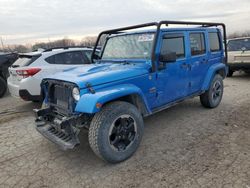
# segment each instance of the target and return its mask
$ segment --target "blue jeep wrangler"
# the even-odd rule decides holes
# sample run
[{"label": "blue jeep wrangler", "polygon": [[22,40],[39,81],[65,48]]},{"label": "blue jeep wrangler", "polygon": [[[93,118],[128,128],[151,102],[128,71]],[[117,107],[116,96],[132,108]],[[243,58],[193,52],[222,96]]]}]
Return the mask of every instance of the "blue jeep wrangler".
[{"label": "blue jeep wrangler", "polygon": [[[79,132],[83,127],[89,130],[88,137],[90,146],[97,155],[104,160],[113,163],[120,162],[127,159],[136,151],[142,138],[144,126],[143,118],[172,106],[186,99],[199,96],[202,106],[209,108],[215,108],[220,104],[223,93],[223,80],[227,74],[227,63],[226,40],[225,24],[219,23],[180,22],[172,21],[163,21],[158,23],[150,23],[110,30],[99,33],[94,52],[101,40],[103,47],[98,57],[93,51],[92,57],[93,64],[77,68],[73,68],[44,79],[41,85],[45,94],[44,108],[34,110],[36,115],[36,129],[44,136],[64,149],[71,149],[80,144],[78,136]],[[168,25],[189,25],[194,27],[170,27]],[[153,25],[157,29],[152,29]]]}]

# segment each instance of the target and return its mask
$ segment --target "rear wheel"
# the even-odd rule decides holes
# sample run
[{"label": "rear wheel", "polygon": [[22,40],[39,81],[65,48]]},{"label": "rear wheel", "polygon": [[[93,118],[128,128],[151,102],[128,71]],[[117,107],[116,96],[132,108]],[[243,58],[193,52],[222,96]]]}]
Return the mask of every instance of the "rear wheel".
[{"label": "rear wheel", "polygon": [[7,88],[7,84],[5,80],[1,77],[0,78],[0,98],[3,97],[6,92]]},{"label": "rear wheel", "polygon": [[113,102],[103,107],[103,109],[95,115],[91,123],[89,130],[89,142],[92,149],[99,157],[108,162],[115,163],[123,161],[129,158],[137,149],[140,143],[143,133],[144,126],[142,117],[140,113],[135,106],[129,103],[125,102],[117,101],[118,102]]},{"label": "rear wheel", "polygon": [[200,97],[201,104],[205,107],[209,108],[213,108],[217,107],[220,103],[223,95],[223,80],[222,76],[217,74],[218,75],[215,75],[212,81],[209,89],[203,94]]}]

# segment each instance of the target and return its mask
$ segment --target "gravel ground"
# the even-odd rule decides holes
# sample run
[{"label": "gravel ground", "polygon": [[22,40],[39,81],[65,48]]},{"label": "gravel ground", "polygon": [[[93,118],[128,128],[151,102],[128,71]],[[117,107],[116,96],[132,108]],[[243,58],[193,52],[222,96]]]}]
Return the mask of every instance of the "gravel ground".
[{"label": "gravel ground", "polygon": [[62,151],[55,145],[47,140],[37,133],[34,127],[34,118],[32,112],[33,108],[39,107],[39,104],[28,103],[6,96],[0,100],[0,187],[82,187],[201,187],[250,188],[250,76],[243,74],[239,74],[231,78],[227,78],[224,83],[225,88],[223,101],[218,108],[210,110],[201,106],[198,98],[191,99],[169,109],[165,110],[145,119],[145,133],[141,144],[137,152],[127,161],[115,165],[107,164],[95,156],[88,144],[86,131],[81,132],[81,145],[76,149],[69,151]]}]

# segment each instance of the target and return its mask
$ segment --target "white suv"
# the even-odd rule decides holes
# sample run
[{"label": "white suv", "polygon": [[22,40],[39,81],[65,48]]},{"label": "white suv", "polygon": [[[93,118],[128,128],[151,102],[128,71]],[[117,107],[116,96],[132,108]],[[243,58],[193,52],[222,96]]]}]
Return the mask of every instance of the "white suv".
[{"label": "white suv", "polygon": [[250,37],[243,37],[245,38],[240,38],[232,39],[228,40],[228,63],[229,69],[228,76],[232,76],[234,72],[234,71],[241,70],[245,71],[246,73],[250,73]]},{"label": "white suv", "polygon": [[9,90],[12,96],[16,97],[20,97],[24,100],[29,101],[39,101],[43,100],[43,95],[41,91],[40,84],[44,77],[66,69],[84,65],[85,64],[91,64],[91,57],[93,49],[88,47],[66,47],[64,48],[53,48],[40,52],[38,51],[19,55],[19,59],[9,68],[10,77],[7,79]]}]

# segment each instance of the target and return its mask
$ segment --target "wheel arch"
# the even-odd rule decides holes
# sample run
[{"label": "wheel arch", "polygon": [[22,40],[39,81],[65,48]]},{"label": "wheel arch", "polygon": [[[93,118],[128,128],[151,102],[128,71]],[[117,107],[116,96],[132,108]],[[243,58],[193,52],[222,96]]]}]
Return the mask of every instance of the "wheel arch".
[{"label": "wheel arch", "polygon": [[134,85],[130,84],[122,84],[124,85],[119,85],[102,89],[97,91],[93,94],[91,93],[83,94],[77,104],[75,110],[77,112],[88,113],[92,114],[100,111],[103,106],[111,102],[118,101],[124,101],[132,104],[136,106],[143,116],[147,116],[146,115],[151,113],[150,109],[149,108],[145,97],[141,89]]},{"label": "wheel arch", "polygon": [[202,90],[204,91],[208,90],[208,89],[213,78],[216,74],[217,74],[221,75],[223,79],[226,77],[227,73],[228,69],[227,71],[227,66],[225,64],[221,63],[219,64],[215,64],[211,66],[208,70],[204,81],[202,86]]}]

